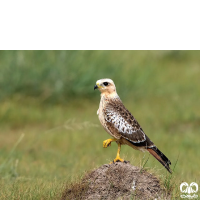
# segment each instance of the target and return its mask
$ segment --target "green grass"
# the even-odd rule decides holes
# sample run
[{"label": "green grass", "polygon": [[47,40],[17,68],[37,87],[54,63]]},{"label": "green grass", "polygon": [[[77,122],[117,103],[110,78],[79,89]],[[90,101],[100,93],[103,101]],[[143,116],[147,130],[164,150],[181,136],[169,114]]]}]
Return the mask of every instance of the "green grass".
[{"label": "green grass", "polygon": [[200,141],[200,106],[199,102],[200,86],[199,82],[200,66],[200,51],[84,51],[0,51],[0,59],[0,169],[0,199],[58,199],[61,195],[65,184],[75,180],[85,172],[109,162],[116,156],[117,146],[114,142],[110,148],[102,149],[102,142],[110,137],[100,125],[96,113],[99,103],[99,91],[93,91],[93,87],[97,79],[107,77],[112,78],[115,82],[118,93],[126,106],[140,123],[145,132],[158,147],[172,162],[172,168],[176,165],[172,178],[169,178],[168,173],[157,160],[150,156],[148,162],[145,162],[149,155],[132,149],[126,146],[122,146],[121,157],[129,161],[134,165],[143,166],[157,174],[169,190],[171,185],[174,196],[179,195],[179,187],[182,182],[195,182],[200,185],[200,173],[199,169],[200,163],[200,151],[199,147]]}]

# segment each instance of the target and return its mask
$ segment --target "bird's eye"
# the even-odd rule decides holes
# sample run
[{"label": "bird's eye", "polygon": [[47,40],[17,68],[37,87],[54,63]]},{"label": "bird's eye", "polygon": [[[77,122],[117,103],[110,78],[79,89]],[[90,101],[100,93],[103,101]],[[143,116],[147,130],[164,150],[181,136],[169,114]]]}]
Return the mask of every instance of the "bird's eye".
[{"label": "bird's eye", "polygon": [[106,86],[108,85],[108,82],[106,82],[102,83]]}]

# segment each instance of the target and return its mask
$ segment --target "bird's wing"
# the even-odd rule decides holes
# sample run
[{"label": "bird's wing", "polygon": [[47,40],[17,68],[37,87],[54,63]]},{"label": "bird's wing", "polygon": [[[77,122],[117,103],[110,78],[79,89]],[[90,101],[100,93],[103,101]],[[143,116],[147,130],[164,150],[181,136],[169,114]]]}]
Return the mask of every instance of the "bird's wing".
[{"label": "bird's wing", "polygon": [[137,121],[136,120],[132,115],[124,106],[120,99],[116,99],[108,102],[107,102],[105,107],[104,108],[104,116],[107,123],[107,126],[110,126],[110,130],[112,130],[116,131],[124,138],[129,141],[134,145],[139,147],[143,147],[147,149],[171,174],[171,170],[169,166],[171,163],[169,159],[157,148],[151,140],[147,137]]},{"label": "bird's wing", "polygon": [[137,121],[136,120],[132,115],[124,106],[120,99],[119,100],[115,99],[116,100],[109,101],[104,108],[104,116],[107,123],[120,133],[122,137],[136,144],[138,143],[142,143],[146,141],[146,137],[147,137]]}]

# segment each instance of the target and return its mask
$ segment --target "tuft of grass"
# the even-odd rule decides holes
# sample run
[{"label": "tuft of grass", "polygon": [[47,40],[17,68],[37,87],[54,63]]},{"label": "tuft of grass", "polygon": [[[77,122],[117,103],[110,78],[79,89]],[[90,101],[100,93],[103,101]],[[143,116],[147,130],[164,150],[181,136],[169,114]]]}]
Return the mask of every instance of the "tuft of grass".
[{"label": "tuft of grass", "polygon": [[149,159],[150,155],[150,153],[148,157],[145,161],[144,158],[145,155],[143,156],[141,164],[142,165],[140,169],[140,172],[141,174],[144,169]]},{"label": "tuft of grass", "polygon": [[82,200],[85,195],[88,189],[88,187],[89,183],[85,182],[83,184],[82,180],[80,180],[69,184],[68,182],[66,185],[65,190],[63,190],[64,192],[62,194],[61,200],[66,200],[71,199]]},{"label": "tuft of grass", "polygon": [[176,178],[175,169],[177,165],[179,158],[179,156],[178,156],[172,170],[173,173],[171,174],[168,173],[164,178],[164,181],[163,179],[162,183],[165,189],[166,193],[166,195],[170,195],[172,197],[169,197],[174,199],[176,198],[180,198],[180,191],[179,187],[180,185],[176,182]]},{"label": "tuft of grass", "polygon": [[[16,143],[15,143],[13,147],[6,158],[5,159],[0,165],[0,176],[9,177],[17,178],[16,177],[18,176],[17,169],[19,161],[20,160],[16,159],[13,164],[13,158],[14,152],[22,140],[24,136],[24,134],[21,134],[19,138]],[[8,169],[10,170],[7,170]],[[6,172],[8,173],[5,173]]]}]

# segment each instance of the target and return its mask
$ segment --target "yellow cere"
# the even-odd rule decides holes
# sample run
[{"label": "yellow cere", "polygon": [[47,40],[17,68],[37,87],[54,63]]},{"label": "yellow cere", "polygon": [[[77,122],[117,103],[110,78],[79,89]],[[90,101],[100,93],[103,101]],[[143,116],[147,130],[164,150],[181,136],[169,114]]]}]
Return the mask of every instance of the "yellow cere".
[{"label": "yellow cere", "polygon": [[96,83],[96,86],[97,84],[98,88],[102,88],[101,84],[100,86],[101,83],[99,79]]}]

